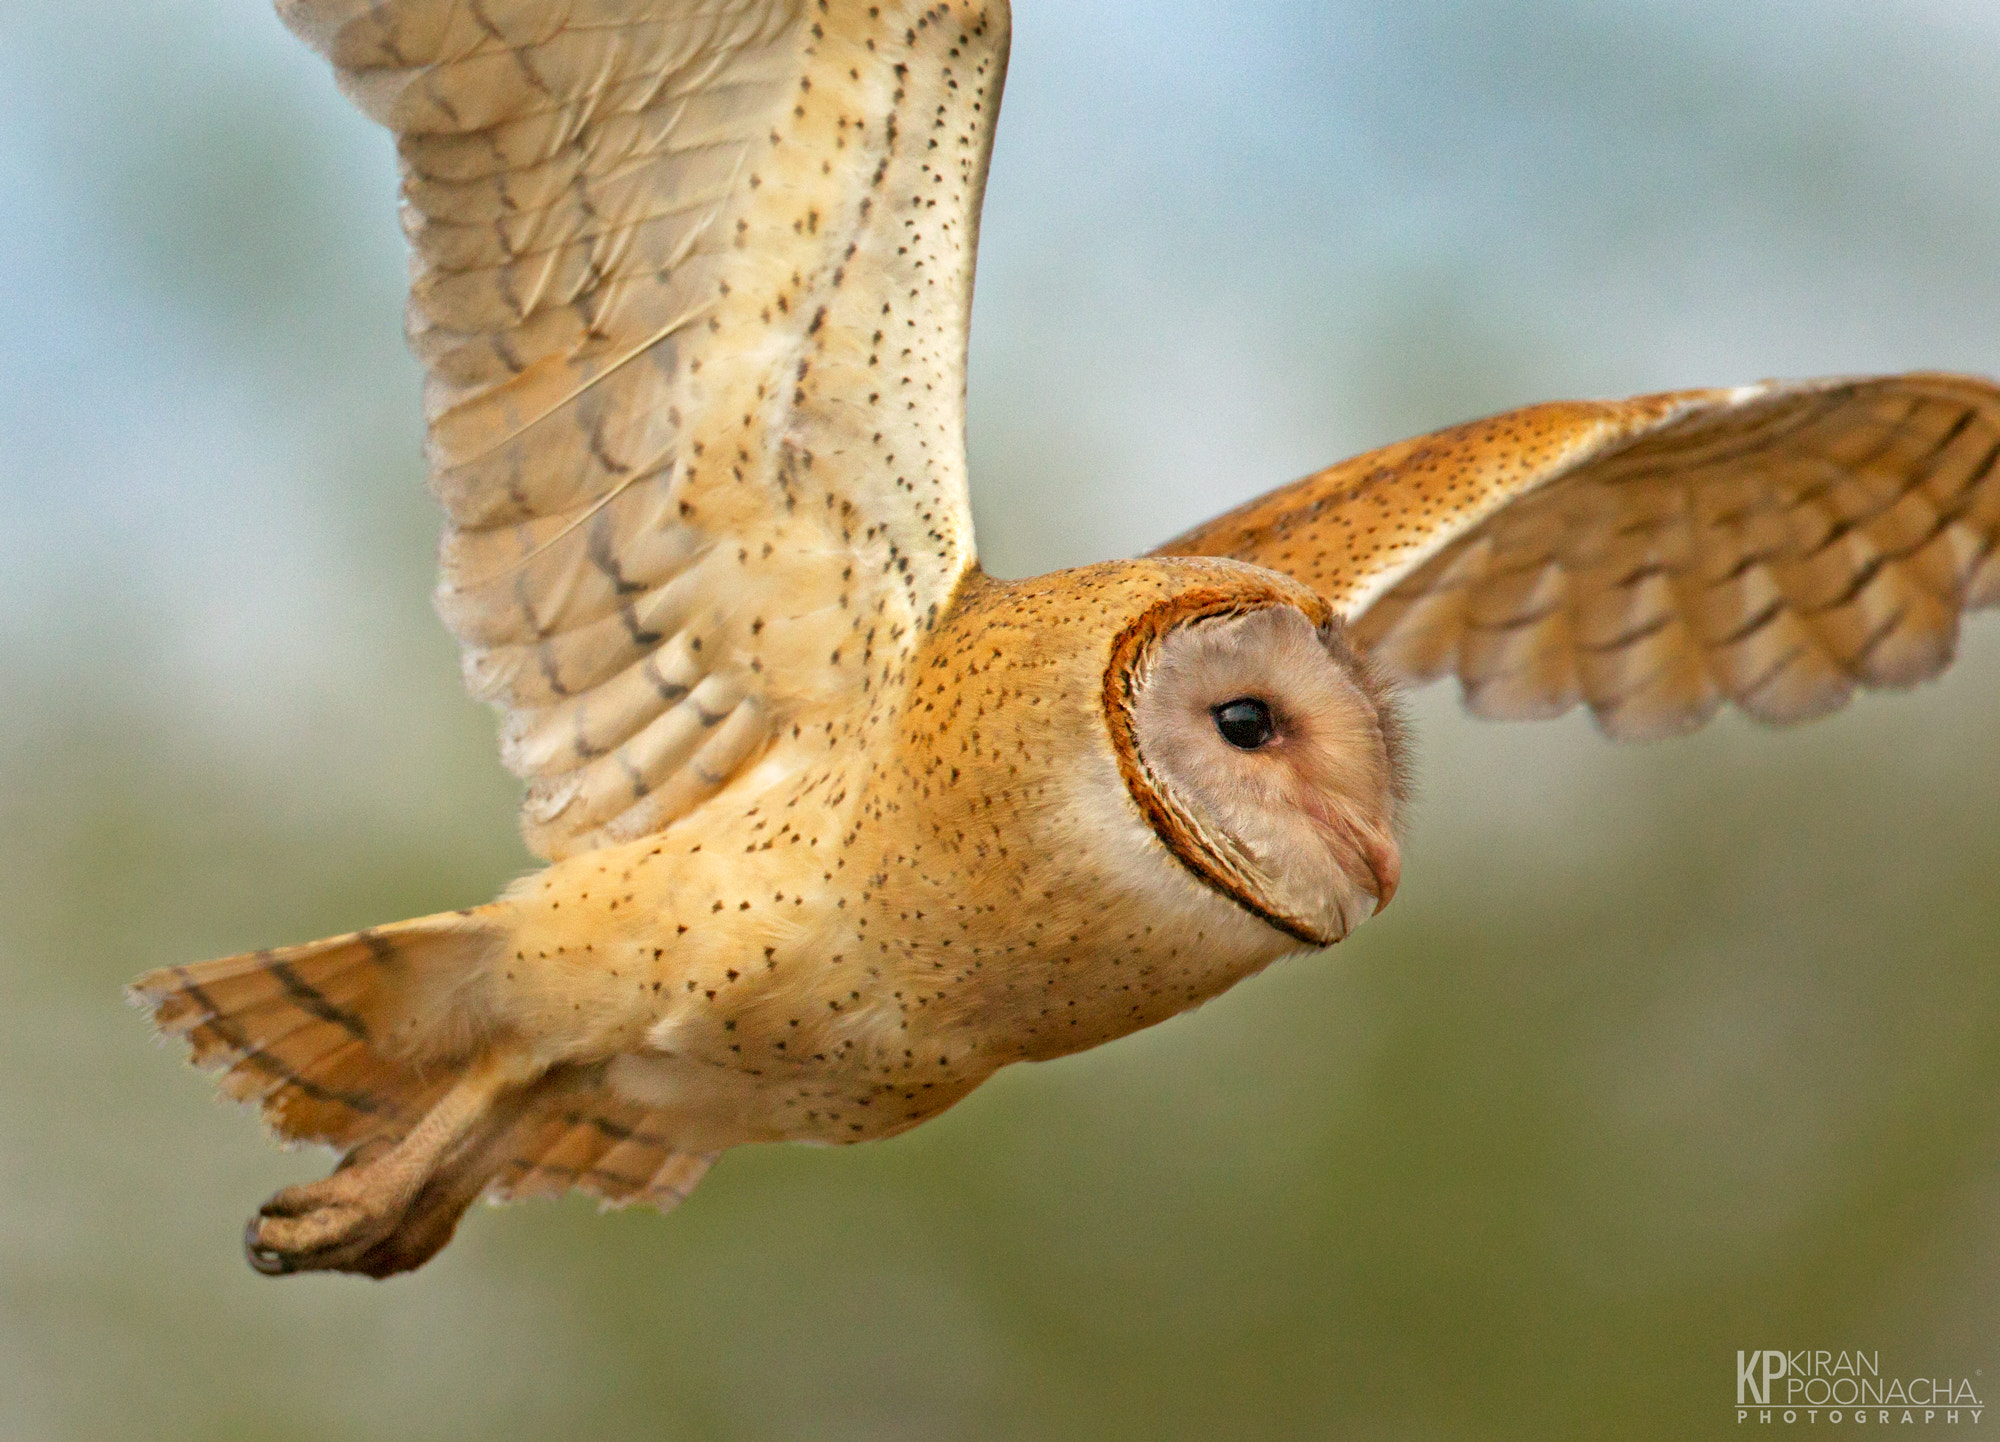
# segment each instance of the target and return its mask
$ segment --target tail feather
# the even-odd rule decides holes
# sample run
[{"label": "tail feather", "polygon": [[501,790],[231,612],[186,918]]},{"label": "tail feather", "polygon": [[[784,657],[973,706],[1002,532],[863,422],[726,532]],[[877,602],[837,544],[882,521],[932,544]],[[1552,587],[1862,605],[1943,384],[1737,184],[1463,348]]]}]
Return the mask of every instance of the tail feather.
[{"label": "tail feather", "polygon": [[508,1147],[495,1183],[495,1194],[512,1200],[563,1195],[583,1177],[590,1159],[584,1154],[590,1145],[592,1128],[555,1110],[542,1109],[540,1114],[525,1118],[517,1131],[519,1141]]},{"label": "tail feather", "polygon": [[451,1068],[418,1070],[389,1063],[361,1042],[349,1038],[262,1097],[264,1116],[280,1137],[329,1143],[346,1148],[381,1137],[402,1137],[447,1091],[456,1073]]},{"label": "tail feather", "polygon": [[715,1160],[716,1155],[676,1151],[663,1128],[664,1117],[616,1098],[599,1066],[558,1068],[498,1105],[475,1135],[431,1175],[397,1228],[354,1269],[379,1277],[418,1268],[450,1240],[463,1214],[482,1194],[497,1202],[561,1194],[575,1188],[597,1195],[608,1208],[644,1202],[666,1212],[683,1200]]},{"label": "tail feather", "polygon": [[498,1201],[557,1195],[577,1188],[597,1197],[610,1209],[644,1203],[666,1212],[685,1198],[715,1159],[715,1154],[679,1150],[672,1136],[667,1115],[617,1097],[600,1067],[566,1068],[539,1083],[529,1108],[495,1146],[490,1194]]},{"label": "tail feather", "polygon": [[[365,1164],[403,1140],[496,1037],[470,979],[504,937],[504,922],[486,909],[407,922],[308,944],[152,972],[132,984],[130,997],[151,1012],[160,1032],[186,1040],[195,1064],[221,1072],[223,1094],[258,1106],[281,1140],[327,1142],[348,1152],[342,1167]],[[380,1276],[417,1267],[450,1239],[463,1212],[482,1194],[499,1201],[585,1190],[613,1208],[642,1202],[666,1211],[685,1198],[715,1157],[676,1148],[670,1115],[618,1097],[603,1063],[560,1066],[499,1096],[468,1135],[437,1161],[403,1218],[381,1243],[343,1268]]]},{"label": "tail feather", "polygon": [[383,1135],[400,1135],[418,1120],[449,1083],[443,1073],[470,1054],[478,1019],[450,1013],[449,1003],[499,936],[480,910],[425,918],[315,942],[148,973],[130,987],[131,999],[151,1012],[159,1032],[186,1039],[195,1065],[225,1072],[220,1089],[232,1098],[260,1105],[266,1120],[280,1138],[350,1147]]}]

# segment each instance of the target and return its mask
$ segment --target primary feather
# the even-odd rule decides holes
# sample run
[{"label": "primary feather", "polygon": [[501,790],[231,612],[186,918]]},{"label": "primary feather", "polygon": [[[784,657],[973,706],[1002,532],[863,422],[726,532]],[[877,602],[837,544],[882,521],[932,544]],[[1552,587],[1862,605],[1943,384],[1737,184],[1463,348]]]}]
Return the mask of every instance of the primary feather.
[{"label": "primary feather", "polygon": [[1920,374],[1669,393],[1619,402],[1554,403],[1492,417],[1355,458],[1261,498],[1162,547],[1161,554],[1221,554],[1287,571],[1324,591],[1348,614],[1356,640],[1393,674],[1416,683],[1455,672],[1475,713],[1508,719],[1556,715],[1581,701],[1611,736],[1634,740],[1699,727],[1726,700],[1772,723],[1803,721],[1841,706],[1856,686],[1908,686],[1938,673],[1952,658],[1961,611],[2000,603],[2000,390],[1979,378]]},{"label": "primary feather", "polygon": [[[397,136],[412,267],[407,331],[425,370],[431,480],[447,516],[438,607],[463,644],[470,688],[503,710],[502,758],[530,783],[522,820],[530,845],[551,860],[660,828],[729,783],[781,727],[863,687],[863,657],[903,650],[973,563],[963,439],[963,373],[977,217],[1005,57],[1006,11],[758,0],[432,3],[428,0],[283,0],[284,19],[332,61],[346,93]],[[944,50],[943,65],[905,63]]]}]

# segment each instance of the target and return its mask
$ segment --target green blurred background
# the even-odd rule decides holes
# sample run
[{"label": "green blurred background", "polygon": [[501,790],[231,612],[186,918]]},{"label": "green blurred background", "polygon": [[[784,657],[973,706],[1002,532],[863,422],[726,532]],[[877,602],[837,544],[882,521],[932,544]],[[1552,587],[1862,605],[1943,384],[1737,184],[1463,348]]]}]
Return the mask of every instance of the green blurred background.
[{"label": "green blurred background", "polygon": [[[1081,1058],[1005,1073],[944,1119],[886,1145],[732,1153],[677,1215],[599,1215],[582,1199],[475,1214],[439,1261],[398,1282],[258,1279],[239,1257],[240,1223],[271,1188],[318,1174],[321,1157],[280,1154],[146,1034],[117,991],[138,970],[479,901],[526,866],[486,714],[459,693],[453,649],[428,608],[434,518],[421,488],[415,369],[403,353],[391,152],[257,0],[0,2],[0,953],[0,1434],[8,1438],[1686,1438],[1733,1429],[1737,1349],[1865,1348],[1895,1375],[2000,1377],[2000,621],[1976,617],[1947,679],[1785,735],[1728,718],[1686,742],[1614,750],[1579,719],[1518,728],[1471,723],[1442,688],[1416,698],[1423,794],[1398,905],[1333,954],[1288,963],[1195,1014]],[[984,554],[1005,575],[1135,551],[1272,484],[1396,436],[1548,397],[1926,366],[2000,372],[2000,11],[1987,0],[1019,1],[1013,76],[991,187],[972,369],[972,447]]]}]

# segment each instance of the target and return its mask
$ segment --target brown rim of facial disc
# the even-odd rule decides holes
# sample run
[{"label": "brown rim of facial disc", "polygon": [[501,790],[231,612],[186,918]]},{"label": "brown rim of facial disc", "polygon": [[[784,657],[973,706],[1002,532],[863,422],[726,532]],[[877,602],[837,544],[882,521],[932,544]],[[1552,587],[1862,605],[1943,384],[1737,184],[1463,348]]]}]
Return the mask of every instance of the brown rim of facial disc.
[{"label": "brown rim of facial disc", "polygon": [[1142,756],[1137,742],[1134,693],[1138,680],[1149,672],[1153,651],[1173,628],[1196,621],[1239,616],[1282,606],[1299,608],[1321,629],[1335,619],[1331,607],[1321,598],[1246,589],[1201,588],[1187,591],[1152,606],[1129,624],[1114,640],[1104,677],[1104,708],[1114,752],[1129,795],[1169,851],[1198,879],[1273,927],[1311,947],[1326,947],[1341,939],[1319,931],[1302,919],[1275,911],[1257,894],[1258,879],[1238,858],[1236,846],[1201,823],[1176,802]]}]

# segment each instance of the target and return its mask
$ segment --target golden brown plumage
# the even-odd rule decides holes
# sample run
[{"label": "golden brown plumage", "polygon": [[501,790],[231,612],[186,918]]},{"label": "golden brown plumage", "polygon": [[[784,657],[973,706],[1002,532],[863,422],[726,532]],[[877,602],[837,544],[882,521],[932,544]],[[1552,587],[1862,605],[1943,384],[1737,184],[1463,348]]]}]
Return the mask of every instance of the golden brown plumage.
[{"label": "golden brown plumage", "polygon": [[1856,686],[1907,686],[1937,674],[1953,656],[1961,611],[2000,603],[2000,392],[1979,378],[1920,374],[1667,393],[1619,402],[1553,403],[1491,417],[1354,458],[1261,498],[1162,547],[1159,554],[1221,554],[1283,570],[1329,595],[1377,663],[1410,683],[1455,671],[1476,714],[1504,719],[1552,716],[1584,701],[1609,735],[1630,740],[1694,729],[1726,699],[1767,722],[1800,722],[1839,707]]},{"label": "golden brown plumage", "polygon": [[134,994],[282,1136],[345,1148],[340,1171],[271,1199],[246,1238],[260,1270],[406,1271],[440,1248],[472,1199],[581,1190],[670,1207],[725,1147],[761,1140],[855,1141],[892,1134],[944,1110],[1004,1064],[1091,1047],[1199,1003],[1285,953],[1338,941],[1394,894],[1405,759],[1385,680],[1457,671],[1482,714],[1547,715],[1585,699],[1614,736],[1661,734],[1700,723],[1725,696],[1772,720],[1818,714],[1859,684],[1909,684],[1945,664],[1961,610],[2000,596],[2000,394],[1985,381],[1933,376],[1759,387],[1533,408],[1385,449],[1286,487],[1144,558],[1012,583],[985,577],[972,548],[964,457],[964,356],[979,205],[1007,55],[1002,0],[873,5],[795,0],[280,0],[285,19],[332,60],[343,89],[397,135],[413,260],[409,334],[426,371],[431,475],[447,518],[439,608],[464,645],[469,686],[502,710],[502,757],[528,782],[523,831],[549,865],[483,908],[142,977]]}]

